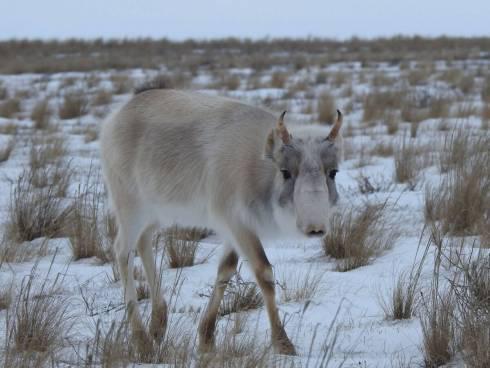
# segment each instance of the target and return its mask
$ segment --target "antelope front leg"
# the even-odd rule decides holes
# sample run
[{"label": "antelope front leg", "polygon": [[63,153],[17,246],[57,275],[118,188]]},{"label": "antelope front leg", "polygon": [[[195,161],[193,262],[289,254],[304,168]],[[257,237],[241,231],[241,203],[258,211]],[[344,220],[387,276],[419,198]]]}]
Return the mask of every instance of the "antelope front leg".
[{"label": "antelope front leg", "polygon": [[273,276],[272,267],[267,258],[262,245],[259,239],[254,233],[243,227],[238,227],[234,229],[234,234],[241,250],[248,259],[262,293],[270,322],[271,330],[272,343],[276,351],[281,354],[290,355],[296,355],[295,349],[287,335],[280,319],[275,299],[275,281]]},{"label": "antelope front leg", "polygon": [[238,257],[235,251],[228,249],[222,257],[219,264],[217,276],[213,290],[213,292],[199,325],[199,350],[203,352],[209,351],[214,348],[214,341],[216,322],[220,304],[229,281],[233,275],[235,273],[238,261]]}]

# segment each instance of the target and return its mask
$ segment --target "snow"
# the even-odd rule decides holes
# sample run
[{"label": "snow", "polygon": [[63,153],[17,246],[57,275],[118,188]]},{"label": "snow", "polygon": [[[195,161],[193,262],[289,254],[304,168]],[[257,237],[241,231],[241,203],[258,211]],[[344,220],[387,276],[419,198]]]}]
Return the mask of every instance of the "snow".
[{"label": "snow", "polygon": [[[410,192],[405,185],[389,185],[378,193],[363,195],[358,192],[356,178],[361,174],[368,175],[371,180],[392,183],[394,169],[393,158],[372,157],[368,166],[359,167],[355,150],[354,157],[343,162],[337,177],[342,207],[368,200],[381,203],[388,198],[392,203],[390,217],[398,223],[402,235],[392,248],[366,266],[347,272],[335,272],[335,261],[323,255],[320,240],[265,242],[266,252],[276,274],[302,274],[311,268],[315,274],[321,275],[320,291],[309,303],[281,302],[279,287],[277,297],[281,316],[286,316],[286,328],[298,351],[297,363],[306,364],[310,347],[315,334],[311,360],[321,360],[321,343],[326,339],[331,322],[338,328],[338,340],[333,351],[333,363],[340,363],[345,359],[344,367],[389,367],[398,359],[410,362],[412,367],[422,363],[420,322],[417,317],[404,321],[387,321],[379,302],[380,294],[387,295],[398,274],[411,269],[420,257],[419,237],[423,227],[423,183]],[[36,271],[41,280],[53,263],[49,278],[54,279],[59,273],[64,276],[61,293],[70,297],[71,312],[78,316],[72,338],[80,342],[93,336],[94,327],[99,317],[106,326],[114,319],[121,319],[124,313],[123,296],[120,282],[112,282],[112,270],[109,264],[101,265],[95,258],[73,262],[68,238],[49,240],[49,253],[40,259]],[[196,324],[184,311],[202,311],[208,299],[202,296],[214,282],[220,251],[219,238],[211,237],[202,241],[197,259],[212,253],[208,260],[200,264],[177,271],[165,268],[163,279],[168,290],[178,277],[183,280],[180,292],[171,309],[170,320],[188,324],[186,328],[195,330]],[[98,142],[85,143],[82,135],[72,134],[73,126],[82,126],[100,121],[95,116],[89,115],[80,119],[65,120],[60,123],[66,135],[72,167],[79,173],[75,180],[81,180],[91,165],[98,166]],[[15,178],[28,162],[28,149],[19,141],[11,159],[0,164],[0,214],[5,220],[10,196],[10,179]],[[0,286],[8,285],[12,279],[17,288],[33,267],[33,262],[3,265],[0,271]],[[280,99],[284,96],[284,89],[263,88],[249,91],[237,90],[227,94],[232,97],[248,101],[262,100],[267,98]],[[256,329],[260,341],[268,342],[270,333],[266,312],[261,309],[248,312],[247,327]],[[7,87],[17,89],[27,88],[34,81],[39,81],[44,77],[35,73],[16,76],[0,76]],[[348,139],[356,151],[361,146],[369,149],[379,142],[396,139],[379,132],[374,136],[357,135]],[[57,91],[64,78],[85,78],[85,73],[62,73],[51,75],[41,96]],[[429,119],[421,124],[419,131],[425,134],[416,143],[431,142],[441,133],[436,131],[437,121]],[[422,183],[436,182],[441,178],[436,165],[431,165],[420,173]],[[421,285],[426,287],[430,284],[432,268],[431,252],[423,267]],[[0,347],[6,335],[6,311],[0,311]],[[358,127],[362,115],[359,111],[346,115],[346,123]],[[30,128],[32,123],[27,116],[14,121],[19,127]],[[196,84],[205,86],[212,78],[205,74],[194,78]],[[245,261],[240,271],[245,280],[253,280]],[[148,75],[144,70],[133,70],[132,77],[144,80]],[[327,134],[328,128],[315,125],[305,128]],[[369,85],[354,86],[354,92],[365,93],[369,91]],[[347,70],[346,65],[339,64],[330,66],[328,71]],[[151,308],[146,300],[139,303],[146,316]],[[107,73],[100,73],[101,86],[108,87]],[[116,97],[113,108],[120,105],[129,95]],[[473,116],[467,123],[473,127],[479,127],[479,120]],[[385,65],[385,69],[393,76],[398,75],[399,70]],[[218,331],[222,330],[228,322],[226,317],[219,321]],[[231,71],[240,75],[251,74],[249,69]],[[8,135],[0,135],[0,145],[8,139]],[[0,126],[13,120],[0,118]],[[352,70],[360,69],[360,63],[352,64]],[[83,87],[82,81],[69,88]],[[157,264],[161,264],[161,252],[157,257]],[[457,124],[456,120],[447,119],[450,124]],[[71,186],[72,194],[76,189],[76,183]],[[179,319],[183,312],[188,318]],[[397,139],[404,134],[401,128]],[[217,93],[206,89],[204,93]],[[299,107],[292,112],[299,114]]]}]

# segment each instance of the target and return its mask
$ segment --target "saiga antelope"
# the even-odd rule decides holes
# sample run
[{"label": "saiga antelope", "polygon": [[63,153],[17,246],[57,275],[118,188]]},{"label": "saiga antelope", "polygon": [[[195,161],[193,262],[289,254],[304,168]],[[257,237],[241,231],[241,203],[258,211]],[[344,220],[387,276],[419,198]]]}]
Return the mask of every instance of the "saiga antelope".
[{"label": "saiga antelope", "polygon": [[340,112],[328,136],[309,137],[290,134],[284,122],[284,113],[278,118],[265,110],[228,99],[191,92],[160,89],[150,89],[137,94],[119,110],[105,121],[101,135],[101,151],[103,171],[118,227],[118,231],[114,246],[124,289],[125,300],[133,333],[146,343],[149,341],[138,310],[136,291],[133,276],[133,261],[135,250],[139,252],[149,284],[152,306],[150,333],[158,341],[165,332],[167,320],[167,306],[160,289],[151,246],[152,233],[156,228],[176,223],[185,226],[205,226],[213,229],[223,239],[224,251],[220,261],[213,291],[198,328],[200,350],[206,351],[213,347],[217,313],[228,282],[236,270],[239,256],[247,259],[262,292],[270,323],[273,347],[281,354],[295,354],[295,349],[284,329],[276,307],[273,272],[260,240],[263,236],[278,234],[284,229],[297,231],[308,236],[319,236],[325,233],[329,214],[338,197],[335,181],[341,150],[340,130],[343,118]]}]

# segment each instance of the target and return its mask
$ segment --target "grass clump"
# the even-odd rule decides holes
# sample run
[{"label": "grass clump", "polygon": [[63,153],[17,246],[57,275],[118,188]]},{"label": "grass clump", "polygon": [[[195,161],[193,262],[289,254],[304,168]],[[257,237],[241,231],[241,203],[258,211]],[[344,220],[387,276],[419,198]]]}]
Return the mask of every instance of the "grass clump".
[{"label": "grass clump", "polygon": [[367,265],[384,251],[392,247],[398,235],[393,228],[387,225],[385,218],[385,213],[387,202],[380,204],[374,204],[364,203],[360,208],[352,208],[333,215],[330,222],[330,230],[323,240],[323,249],[326,255],[332,257],[337,260],[337,270],[343,272]]},{"label": "grass clump", "polygon": [[181,228],[174,226],[166,231],[163,237],[164,243],[164,256],[170,268],[190,267],[196,264],[205,262],[206,258],[198,261],[196,256],[199,248],[199,241],[208,234],[208,230],[197,228]]},{"label": "grass clump", "polygon": [[79,186],[73,204],[69,224],[69,236],[74,260],[95,257],[104,264],[110,260],[108,249],[109,245],[109,241],[104,235],[103,229],[101,228],[102,214],[101,210],[103,201],[99,180],[99,175],[94,175],[93,168],[91,167],[84,183]]},{"label": "grass clump", "polygon": [[15,140],[13,139],[9,139],[8,142],[1,147],[0,148],[0,163],[8,160],[15,146]]},{"label": "grass clump", "polygon": [[230,314],[259,308],[263,306],[263,299],[260,290],[254,282],[244,280],[240,275],[239,269],[238,271],[228,283],[228,286],[225,292],[224,297],[218,313],[222,316],[228,315]]},{"label": "grass clump", "polygon": [[280,275],[280,280],[277,282],[280,288],[281,299],[284,303],[295,302],[304,302],[311,301],[321,290],[321,283],[323,275],[319,272],[311,267],[305,272],[285,272]]},{"label": "grass clump", "polygon": [[4,366],[9,367],[14,364],[28,367],[43,366],[49,361],[54,362],[56,354],[64,347],[64,341],[73,326],[73,315],[69,312],[70,306],[67,298],[60,294],[60,288],[63,281],[61,277],[56,277],[53,282],[50,278],[50,269],[41,282],[38,282],[37,263],[22,282],[19,291],[10,308],[10,312],[7,318],[7,328]]},{"label": "grass clump", "polygon": [[60,119],[70,119],[79,117],[86,114],[88,111],[88,101],[84,91],[81,90],[77,91],[73,91],[65,94],[63,98],[63,102],[59,108],[58,112]]},{"label": "grass clump", "polygon": [[1,117],[10,118],[14,117],[15,115],[21,111],[21,103],[19,99],[15,98],[11,98],[6,100],[0,104],[0,115]]},{"label": "grass clump", "polygon": [[64,234],[67,216],[71,212],[71,208],[64,203],[63,199],[58,196],[60,189],[57,184],[49,185],[43,188],[36,188],[35,183],[35,173],[30,170],[24,170],[12,185],[6,227],[6,238],[17,243],[28,241],[41,237],[54,237]]},{"label": "grass clump", "polygon": [[34,128],[40,130],[44,130],[48,128],[50,124],[50,119],[52,112],[49,106],[49,99],[44,100],[40,101],[36,104],[31,113],[31,119],[34,123]]},{"label": "grass clump", "polygon": [[327,124],[333,124],[336,118],[336,103],[334,97],[330,94],[324,91],[319,97],[317,102],[318,120],[320,123]]}]

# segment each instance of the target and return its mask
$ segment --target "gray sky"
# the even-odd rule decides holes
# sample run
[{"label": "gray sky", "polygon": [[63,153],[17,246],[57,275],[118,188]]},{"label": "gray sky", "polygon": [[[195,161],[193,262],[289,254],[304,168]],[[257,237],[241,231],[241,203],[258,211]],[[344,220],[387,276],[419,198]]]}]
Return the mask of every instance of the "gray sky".
[{"label": "gray sky", "polygon": [[437,36],[442,34],[463,36],[490,35],[490,0],[294,0],[209,0],[195,1],[181,0],[167,1],[159,0],[0,0],[0,39],[17,38],[58,38],[79,37],[86,38],[105,37],[166,37],[178,40],[188,38],[210,38],[232,36],[259,38],[267,36],[274,37],[289,37],[316,36],[346,38],[355,35],[361,37],[390,36],[396,34]]}]

